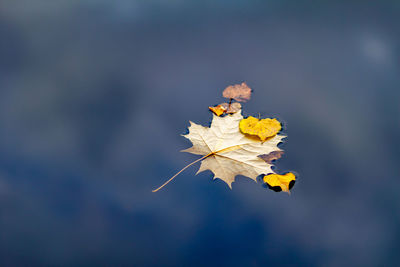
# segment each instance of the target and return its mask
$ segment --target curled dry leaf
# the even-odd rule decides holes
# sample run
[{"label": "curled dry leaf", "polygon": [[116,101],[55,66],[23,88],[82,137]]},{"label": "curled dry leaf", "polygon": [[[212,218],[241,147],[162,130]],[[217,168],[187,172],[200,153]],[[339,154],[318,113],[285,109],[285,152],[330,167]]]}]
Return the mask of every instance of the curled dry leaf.
[{"label": "curled dry leaf", "polygon": [[281,129],[281,124],[278,120],[274,119],[267,118],[265,119],[260,119],[250,116],[248,118],[241,120],[239,126],[242,133],[254,136],[258,136],[261,140],[261,141],[265,141],[268,138],[275,136]]},{"label": "curled dry leaf", "polygon": [[235,103],[227,104],[229,103],[225,103],[219,104],[224,108],[227,110],[225,112],[228,114],[232,114],[237,112],[241,110],[241,104],[237,102],[233,102]]},{"label": "curled dry leaf", "polygon": [[296,178],[294,174],[290,172],[283,175],[277,174],[272,174],[266,175],[263,177],[263,181],[267,184],[270,189],[275,191],[278,192],[282,191],[290,193],[289,192],[289,191],[294,185]]},{"label": "curled dry leaf", "polygon": [[281,158],[281,157],[284,153],[284,151],[280,150],[278,151],[274,151],[268,154],[260,155],[259,157],[263,159],[265,161],[270,164],[272,164],[273,161],[278,159]]},{"label": "curled dry leaf", "polygon": [[233,114],[241,110],[241,104],[237,102],[236,102],[230,104],[226,103],[222,103],[218,105],[213,107],[209,107],[209,108],[215,115],[220,116],[225,113],[229,114]]},{"label": "curled dry leaf", "polygon": [[215,115],[220,116],[225,112],[227,111],[227,107],[226,109],[221,103],[220,105],[218,105],[214,107],[209,107],[209,108]]},{"label": "curled dry leaf", "polygon": [[251,88],[248,87],[246,83],[243,82],[242,84],[238,84],[229,86],[223,91],[223,97],[231,99],[235,99],[236,101],[245,102],[249,100],[250,100],[251,94]]}]

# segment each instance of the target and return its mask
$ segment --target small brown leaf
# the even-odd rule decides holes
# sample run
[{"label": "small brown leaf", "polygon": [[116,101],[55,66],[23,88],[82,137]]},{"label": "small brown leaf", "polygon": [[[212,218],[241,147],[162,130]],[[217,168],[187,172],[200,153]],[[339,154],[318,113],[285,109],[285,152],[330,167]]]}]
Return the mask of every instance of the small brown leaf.
[{"label": "small brown leaf", "polygon": [[236,101],[245,102],[249,100],[250,100],[251,94],[251,87],[250,89],[244,81],[242,84],[238,84],[229,86],[223,91],[223,97],[231,99],[235,99]]},{"label": "small brown leaf", "polygon": [[259,157],[263,159],[265,161],[270,164],[272,164],[272,161],[281,158],[281,157],[284,153],[284,151],[274,151],[268,154],[260,155]]}]

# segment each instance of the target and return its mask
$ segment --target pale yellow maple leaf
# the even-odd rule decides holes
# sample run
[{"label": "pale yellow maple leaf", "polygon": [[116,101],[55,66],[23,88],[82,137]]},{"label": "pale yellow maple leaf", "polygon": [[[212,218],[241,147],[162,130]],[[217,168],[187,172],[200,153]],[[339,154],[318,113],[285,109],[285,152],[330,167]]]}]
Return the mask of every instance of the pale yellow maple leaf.
[{"label": "pale yellow maple leaf", "polygon": [[271,166],[273,166],[257,156],[280,150],[277,146],[285,136],[283,135],[276,135],[262,143],[258,138],[245,135],[239,131],[239,123],[243,118],[241,110],[233,114],[220,117],[214,114],[212,122],[210,127],[206,127],[190,122],[189,133],[183,136],[190,140],[194,146],[182,151],[204,156],[188,165],[159,188],[153,191],[154,192],[160,189],[182,171],[196,162],[201,161],[201,166],[196,174],[206,170],[211,170],[214,174],[214,179],[218,178],[227,183],[230,188],[232,188],[232,183],[237,175],[242,175],[250,178],[256,181],[257,176],[264,174],[273,173]]}]

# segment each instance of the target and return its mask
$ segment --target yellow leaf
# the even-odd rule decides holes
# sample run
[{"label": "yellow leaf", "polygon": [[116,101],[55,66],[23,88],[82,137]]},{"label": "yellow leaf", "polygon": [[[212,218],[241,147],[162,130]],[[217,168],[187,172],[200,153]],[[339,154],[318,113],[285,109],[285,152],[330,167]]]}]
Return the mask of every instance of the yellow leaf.
[{"label": "yellow leaf", "polygon": [[277,192],[281,191],[288,192],[293,186],[295,182],[296,178],[294,174],[290,172],[283,175],[277,174],[272,174],[266,175],[263,177],[263,181],[269,186],[269,188]]},{"label": "yellow leaf", "polygon": [[209,108],[215,115],[220,116],[224,113],[227,109],[221,105],[220,105],[213,107],[209,107]]},{"label": "yellow leaf", "polygon": [[257,136],[263,141],[264,141],[268,138],[275,136],[281,129],[281,124],[278,120],[274,119],[267,118],[265,119],[261,119],[261,120],[251,116],[249,116],[249,117],[240,121],[239,126],[241,132],[245,134]]}]

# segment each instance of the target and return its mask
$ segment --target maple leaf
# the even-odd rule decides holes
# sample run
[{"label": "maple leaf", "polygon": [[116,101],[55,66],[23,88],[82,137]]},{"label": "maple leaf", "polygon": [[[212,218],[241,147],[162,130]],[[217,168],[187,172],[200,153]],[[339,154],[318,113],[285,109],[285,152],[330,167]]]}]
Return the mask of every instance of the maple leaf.
[{"label": "maple leaf", "polygon": [[232,188],[232,183],[237,175],[242,175],[250,178],[256,181],[257,176],[264,174],[273,173],[271,166],[273,166],[257,156],[280,150],[277,146],[285,136],[281,135],[276,135],[264,142],[260,142],[260,139],[242,134],[239,129],[239,124],[243,117],[240,110],[232,115],[227,115],[223,118],[213,114],[213,119],[210,127],[206,127],[190,122],[189,131],[188,135],[182,135],[192,142],[193,146],[182,151],[204,156],[188,165],[160,187],[152,192],[156,192],[173,179],[186,168],[201,160],[201,166],[196,174],[206,170],[211,170],[214,174],[214,179],[218,178],[227,183],[230,188]]}]

